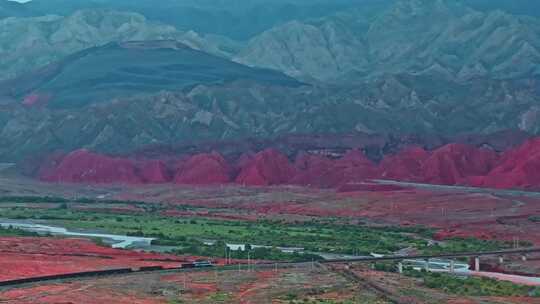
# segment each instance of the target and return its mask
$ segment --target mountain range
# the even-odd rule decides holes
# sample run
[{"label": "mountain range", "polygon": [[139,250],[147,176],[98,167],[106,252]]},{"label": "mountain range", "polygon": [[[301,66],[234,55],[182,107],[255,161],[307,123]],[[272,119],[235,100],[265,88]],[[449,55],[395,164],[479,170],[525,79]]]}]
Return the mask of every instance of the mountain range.
[{"label": "mountain range", "polygon": [[129,12],[123,12],[104,9],[81,10],[67,16],[51,15],[17,18],[13,17],[0,19],[0,67],[3,72],[0,79],[8,79],[30,72],[34,69],[62,59],[76,52],[89,48],[103,45],[112,42],[151,40],[176,40],[193,48],[222,56],[227,56],[227,52],[219,49],[215,43],[205,39],[192,31],[182,32],[171,26],[148,21],[143,15]]},{"label": "mountain range", "polygon": [[[118,1],[106,8],[105,1],[53,1],[48,8],[38,0],[22,7],[34,17],[12,17],[0,19],[0,62],[5,72],[0,83],[0,157],[6,161],[16,161],[60,150],[67,152],[83,148],[102,153],[125,154],[152,145],[196,144],[253,138],[270,139],[289,134],[336,134],[388,134],[446,138],[465,133],[482,135],[515,128],[535,135],[540,132],[540,54],[540,20],[532,15],[514,15],[511,11],[494,10],[481,1],[469,1],[477,10],[466,5],[468,1],[421,0],[356,2],[343,0],[330,5],[324,1],[274,1],[270,7],[295,7],[289,15],[276,20],[271,12],[267,14],[271,20],[236,36],[230,28],[202,30],[194,23],[199,32],[173,24],[143,9],[149,2]],[[233,12],[235,16],[266,5],[264,1],[254,1],[245,6],[214,1],[214,7],[204,2],[184,2],[186,7],[205,11]],[[164,12],[168,2],[153,11]],[[129,5],[138,12],[122,12]]]},{"label": "mountain range", "polygon": [[535,18],[511,15],[502,11],[480,12],[452,2],[441,0],[412,0],[399,2],[389,9],[378,15],[367,14],[362,11],[343,13],[307,22],[293,21],[271,29],[251,39],[246,48],[236,55],[235,60],[250,65],[278,69],[296,77],[341,83],[388,74],[405,74],[438,76],[465,82],[475,78],[484,77],[495,79],[506,79],[540,76],[540,22]]},{"label": "mountain range", "polygon": [[225,36],[235,40],[243,41],[252,37],[257,34],[274,26],[292,20],[303,20],[325,16],[332,13],[348,9],[359,5],[376,9],[388,5],[393,0],[335,0],[331,1],[323,0],[183,0],[160,0],[158,6],[154,0],[118,0],[114,1],[102,0],[84,0],[80,1],[66,0],[33,0],[23,6],[37,16],[51,14],[67,16],[81,9],[111,9],[121,11],[128,11],[143,14],[151,21],[169,24],[181,30],[192,30],[204,35],[209,34]]},{"label": "mountain range", "polygon": [[32,106],[38,103],[47,103],[48,108],[79,108],[102,101],[107,101],[118,98],[129,98],[138,94],[150,94],[168,90],[172,91],[200,85],[216,85],[241,80],[247,80],[265,85],[299,86],[299,82],[276,71],[252,68],[197,50],[174,40],[151,41],[113,42],[99,47],[89,48],[67,57],[53,64],[48,65],[34,73],[30,73],[6,82],[0,86],[0,91],[5,92],[4,96],[22,100],[25,105]]}]

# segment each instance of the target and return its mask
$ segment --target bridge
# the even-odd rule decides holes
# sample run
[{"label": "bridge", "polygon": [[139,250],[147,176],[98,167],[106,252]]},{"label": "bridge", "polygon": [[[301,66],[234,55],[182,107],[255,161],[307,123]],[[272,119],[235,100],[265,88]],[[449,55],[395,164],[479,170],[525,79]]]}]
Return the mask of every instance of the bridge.
[{"label": "bridge", "polygon": [[[540,253],[540,248],[534,248],[525,248],[519,249],[499,250],[491,251],[455,253],[432,255],[413,255],[372,257],[366,257],[347,259],[337,259],[321,261],[320,263],[341,263],[364,262],[393,261],[399,261],[398,268],[399,272],[401,273],[403,269],[401,262],[405,260],[426,260],[426,270],[429,270],[429,259],[444,259],[468,257],[474,257],[475,261],[474,266],[474,271],[480,271],[480,257],[485,256],[499,256],[499,262],[502,263],[505,255],[514,255],[519,254],[524,262],[527,258],[527,254],[534,253]],[[454,263],[452,260],[450,266],[452,273],[454,269]]]},{"label": "bridge", "polygon": [[408,260],[418,260],[427,259],[448,258],[472,257],[493,256],[500,256],[518,254],[524,255],[532,253],[540,253],[540,248],[533,248],[515,249],[491,251],[471,252],[453,253],[433,255],[401,255],[393,256],[371,257],[363,257],[347,259],[332,259],[323,261],[320,263],[336,263],[359,262],[393,261]]}]

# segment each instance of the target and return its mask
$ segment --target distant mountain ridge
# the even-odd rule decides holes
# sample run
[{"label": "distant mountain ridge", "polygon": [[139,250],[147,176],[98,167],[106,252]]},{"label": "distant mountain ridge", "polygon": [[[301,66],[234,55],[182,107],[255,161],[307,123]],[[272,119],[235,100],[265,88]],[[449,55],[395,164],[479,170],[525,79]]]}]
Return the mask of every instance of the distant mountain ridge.
[{"label": "distant mountain ridge", "polygon": [[[220,142],[245,138],[269,139],[290,134],[348,134],[352,133],[430,136],[454,136],[465,133],[487,134],[510,129],[540,134],[540,79],[538,59],[538,19],[495,11],[480,12],[451,1],[412,0],[399,2],[374,14],[372,8],[352,10],[308,21],[294,21],[275,27],[252,39],[247,48],[239,52],[243,45],[215,35],[199,36],[193,32],[182,32],[173,27],[148,21],[143,15],[98,9],[78,11],[68,17],[8,18],[0,21],[18,26],[3,28],[5,64],[19,73],[19,77],[0,83],[0,158],[11,161],[59,150],[70,151],[85,148],[99,153],[120,154],[155,145],[173,145],[181,143]],[[240,64],[229,61],[233,53]],[[138,38],[147,42],[129,42]]]},{"label": "distant mountain ridge", "polygon": [[322,81],[343,82],[389,74],[411,74],[444,77],[461,81],[484,77],[499,79],[534,77],[540,76],[540,20],[529,17],[511,15],[501,11],[479,12],[452,1],[440,0],[408,0],[398,2],[380,15],[366,15],[361,12],[348,12],[308,22],[293,21],[269,30],[252,39],[246,48],[236,56],[235,60],[245,64],[281,70],[293,76]]},{"label": "distant mountain ridge", "polygon": [[29,106],[39,103],[46,103],[49,108],[77,108],[118,98],[126,99],[141,94],[155,94],[161,91],[178,91],[198,85],[218,85],[241,80],[267,85],[300,86],[299,81],[274,71],[247,67],[216,56],[193,49],[186,45],[172,40],[112,42],[103,46],[86,49],[37,71],[12,80],[0,83],[0,94]]},{"label": "distant mountain ridge", "polygon": [[54,15],[26,18],[12,18],[0,19],[0,67],[3,72],[0,76],[0,80],[11,78],[58,60],[83,49],[103,45],[110,42],[140,40],[175,39],[193,48],[200,49],[222,56],[228,56],[214,44],[193,32],[182,32],[171,26],[161,24],[148,21],[145,17],[139,14],[102,9],[77,11],[66,17]]},{"label": "distant mountain ridge", "polygon": [[[155,0],[117,0],[113,1],[103,0],[34,0],[24,4],[24,8],[32,12],[34,16],[50,14],[69,15],[78,10],[85,9],[107,8],[116,10],[136,12],[144,15],[151,20],[173,25],[182,30],[192,30],[205,34],[217,34],[237,40],[247,40],[264,31],[276,26],[293,20],[304,21],[311,18],[318,18],[339,12],[359,8],[373,10],[378,10],[394,3],[397,0],[271,0],[160,0],[159,5],[155,5]],[[540,17],[540,3],[536,0],[452,0],[485,12],[500,9],[512,14],[526,15]]]},{"label": "distant mountain ridge", "polygon": [[[288,134],[339,134],[360,132],[370,134],[404,134],[450,136],[463,133],[486,134],[508,129],[520,129],[537,135],[540,131],[540,111],[538,107],[540,79],[505,81],[479,79],[466,85],[448,81],[407,76],[384,78],[352,88],[326,88],[315,86],[286,86],[279,82],[273,83],[241,80],[222,83],[202,84],[175,91],[173,87],[157,92],[140,92],[132,96],[70,105],[67,99],[58,104],[52,99],[41,104],[40,95],[8,104],[0,107],[0,157],[5,160],[17,161],[29,156],[49,153],[57,150],[70,151],[82,148],[111,154],[126,153],[151,145],[173,145],[178,143],[217,142],[251,137],[265,139]],[[118,84],[119,78],[111,84]]]},{"label": "distant mountain ridge", "polygon": [[82,0],[77,1],[69,0],[34,0],[24,6],[40,14],[50,14],[69,15],[80,9],[92,9],[105,8],[142,14],[150,20],[172,25],[181,30],[191,30],[204,34],[215,34],[241,41],[246,40],[263,31],[281,23],[293,20],[302,20],[319,17],[360,5],[364,6],[379,7],[385,5],[393,0],[302,0],[183,0],[160,0],[157,6],[155,0]]}]

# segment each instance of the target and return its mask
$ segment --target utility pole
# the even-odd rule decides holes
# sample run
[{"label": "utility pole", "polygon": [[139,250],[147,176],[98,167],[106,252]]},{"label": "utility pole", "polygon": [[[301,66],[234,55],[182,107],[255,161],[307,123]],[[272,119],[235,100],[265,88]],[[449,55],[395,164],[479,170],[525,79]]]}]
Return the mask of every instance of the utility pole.
[{"label": "utility pole", "polygon": [[251,270],[250,263],[250,251],[248,251],[248,272],[252,271]]}]

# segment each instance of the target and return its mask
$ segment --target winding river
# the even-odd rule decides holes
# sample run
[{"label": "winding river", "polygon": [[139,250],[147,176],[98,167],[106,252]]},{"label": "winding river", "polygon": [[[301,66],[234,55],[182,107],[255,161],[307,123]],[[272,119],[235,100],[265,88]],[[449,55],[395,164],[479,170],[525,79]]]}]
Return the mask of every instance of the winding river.
[{"label": "winding river", "polygon": [[46,225],[28,222],[24,222],[7,220],[0,221],[0,226],[5,228],[10,227],[16,228],[27,231],[43,234],[47,234],[61,236],[68,236],[90,238],[99,238],[110,242],[112,247],[125,249],[135,247],[147,247],[151,246],[151,243],[154,238],[141,237],[99,233],[85,232],[79,232],[71,231],[65,228]]}]

